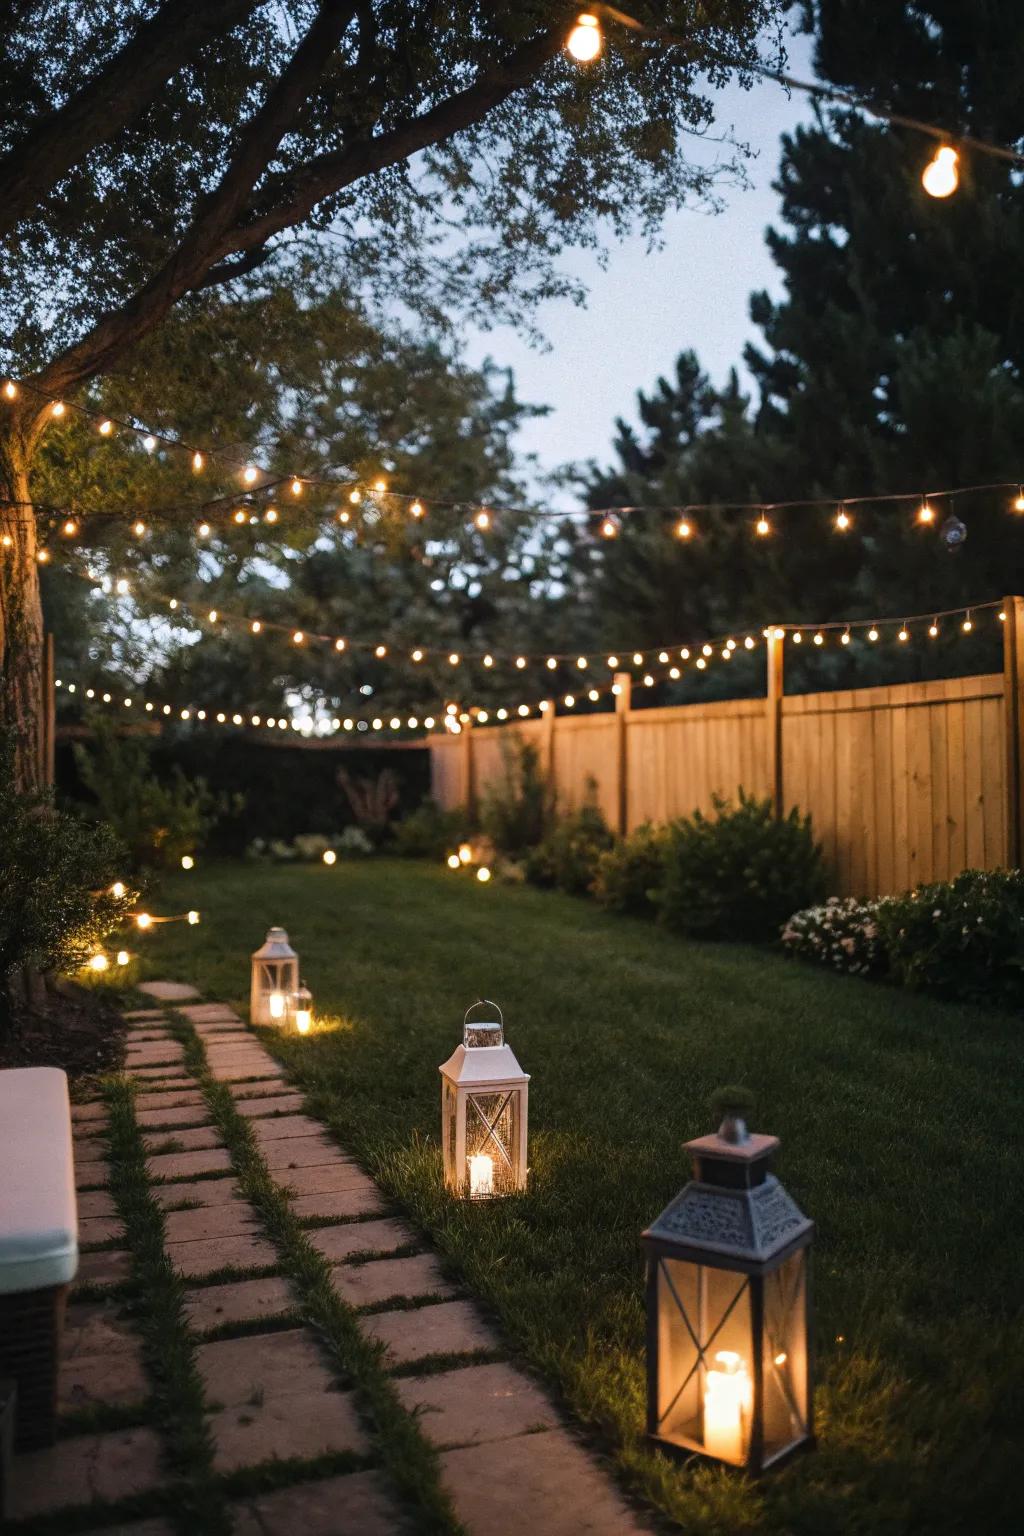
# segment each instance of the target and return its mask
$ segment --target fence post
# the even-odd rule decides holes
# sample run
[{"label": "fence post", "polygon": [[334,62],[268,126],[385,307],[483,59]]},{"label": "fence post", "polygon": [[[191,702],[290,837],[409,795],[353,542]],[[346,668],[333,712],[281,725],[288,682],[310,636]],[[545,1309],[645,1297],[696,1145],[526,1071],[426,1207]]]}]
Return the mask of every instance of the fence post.
[{"label": "fence post", "polygon": [[774,816],[780,819],[785,813],[783,775],[782,732],[782,710],[784,691],[784,635],[782,629],[770,624],[767,628],[767,657],[766,712],[768,787]]},{"label": "fence post", "polygon": [[1024,852],[1024,806],[1022,802],[1022,773],[1024,769],[1024,710],[1022,706],[1022,689],[1024,685],[1024,598],[1009,595],[1004,600],[1003,670],[1004,698],[1006,861],[1009,867],[1019,868]]},{"label": "fence post", "polygon": [[476,813],[476,799],[475,766],[473,748],[472,717],[462,723],[462,764],[466,811],[471,819]]},{"label": "fence post", "polygon": [[541,704],[543,727],[540,748],[540,767],[542,776],[547,785],[553,802],[556,794],[556,767],[555,746],[556,714],[555,699],[549,698]]},{"label": "fence post", "polygon": [[615,696],[616,744],[616,830],[621,837],[628,831],[628,721],[631,708],[631,674],[617,672],[614,676],[614,683],[617,689]]}]

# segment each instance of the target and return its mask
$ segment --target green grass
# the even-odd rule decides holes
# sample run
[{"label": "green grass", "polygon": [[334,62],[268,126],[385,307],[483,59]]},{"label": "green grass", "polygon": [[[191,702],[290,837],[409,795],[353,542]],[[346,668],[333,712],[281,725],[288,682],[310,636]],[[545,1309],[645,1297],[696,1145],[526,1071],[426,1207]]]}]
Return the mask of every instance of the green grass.
[{"label": "green grass", "polygon": [[[298,868],[220,866],[173,878],[163,894],[164,910],[202,909],[202,926],[166,925],[145,941],[148,972],[194,981],[207,994],[247,1006],[248,957],[273,921],[288,927],[321,1022],[308,1039],[267,1037],[321,1114],[496,1315],[512,1348],[539,1370],[614,1462],[624,1484],[693,1533],[943,1535],[1020,1523],[1019,1446],[1024,1403],[1019,1162],[1024,1046],[1017,1018],[940,1003],[803,968],[758,950],[683,943],[642,922],[606,916],[586,901],[474,882],[421,864],[377,862]],[[681,1142],[713,1127],[705,1103],[716,1085],[739,1080],[757,1092],[756,1125],[782,1136],[781,1178],[818,1225],[815,1265],[819,1448],[758,1483],[703,1463],[677,1464],[651,1452],[643,1438],[644,1316],[639,1233],[689,1175]],[[525,1197],[474,1206],[447,1198],[439,1178],[439,1065],[459,1040],[464,1007],[482,993],[503,1004],[509,1041],[530,1074],[530,1187]]]}]

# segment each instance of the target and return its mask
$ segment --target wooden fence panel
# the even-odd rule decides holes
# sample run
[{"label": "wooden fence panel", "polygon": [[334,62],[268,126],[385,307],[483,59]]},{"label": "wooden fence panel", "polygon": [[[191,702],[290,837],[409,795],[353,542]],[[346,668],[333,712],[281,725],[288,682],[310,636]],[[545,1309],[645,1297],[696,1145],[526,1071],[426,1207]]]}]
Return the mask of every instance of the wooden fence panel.
[{"label": "wooden fence panel", "polygon": [[[832,870],[831,889],[843,894],[882,894],[953,876],[965,867],[997,868],[1009,860],[1010,818],[1024,811],[1010,804],[1012,757],[1008,757],[1004,676],[996,674],[781,698],[781,806],[809,813]],[[630,711],[624,715],[627,826],[665,822],[698,809],[711,812],[715,794],[733,798],[739,787],[762,797],[772,790],[772,737],[766,700],[747,700]],[[466,799],[468,752],[472,751],[472,781],[478,796],[503,772],[502,747],[513,731],[538,744],[564,810],[581,803],[589,776],[598,782],[598,802],[612,825],[616,825],[619,785],[618,729],[613,715],[529,719],[514,727],[473,727],[469,737],[431,737],[434,795],[443,806],[456,806]]]},{"label": "wooden fence panel", "polygon": [[629,829],[645,821],[665,822],[699,809],[712,812],[714,794],[733,798],[740,787],[761,796],[768,793],[767,718],[763,700],[745,700],[632,712],[629,717],[627,732],[627,822]]}]

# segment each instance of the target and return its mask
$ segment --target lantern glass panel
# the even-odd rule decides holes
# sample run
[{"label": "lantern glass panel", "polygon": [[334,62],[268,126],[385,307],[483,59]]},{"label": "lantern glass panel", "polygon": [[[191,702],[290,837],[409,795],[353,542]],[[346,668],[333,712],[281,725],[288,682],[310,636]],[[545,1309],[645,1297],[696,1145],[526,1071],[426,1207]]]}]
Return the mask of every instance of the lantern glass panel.
[{"label": "lantern glass panel", "polygon": [[520,1096],[516,1090],[503,1089],[499,1091],[469,1093],[466,1108],[466,1165],[470,1196],[480,1198],[511,1193],[521,1186],[518,1169]]},{"label": "lantern glass panel", "polygon": [[658,1259],[657,1432],[659,1438],[734,1464],[745,1463],[750,1445],[754,1379],[749,1277],[739,1273],[666,1257]]},{"label": "lantern glass panel", "polygon": [[764,1444],[763,1458],[766,1465],[808,1436],[807,1290],[806,1249],[793,1254],[777,1269],[764,1277],[764,1349],[763,1368],[764,1390],[763,1424]]}]

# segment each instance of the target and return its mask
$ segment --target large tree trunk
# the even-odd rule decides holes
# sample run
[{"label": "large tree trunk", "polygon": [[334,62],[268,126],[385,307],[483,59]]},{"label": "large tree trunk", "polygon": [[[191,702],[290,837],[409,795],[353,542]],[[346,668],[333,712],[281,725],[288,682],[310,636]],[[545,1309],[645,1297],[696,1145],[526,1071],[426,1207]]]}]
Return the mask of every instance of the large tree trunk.
[{"label": "large tree trunk", "polygon": [[19,787],[27,789],[43,783],[45,775],[45,731],[43,701],[44,634],[39,575],[36,523],[29,490],[29,469],[35,437],[34,425],[14,419],[0,427],[0,726],[16,730],[16,775]]}]

